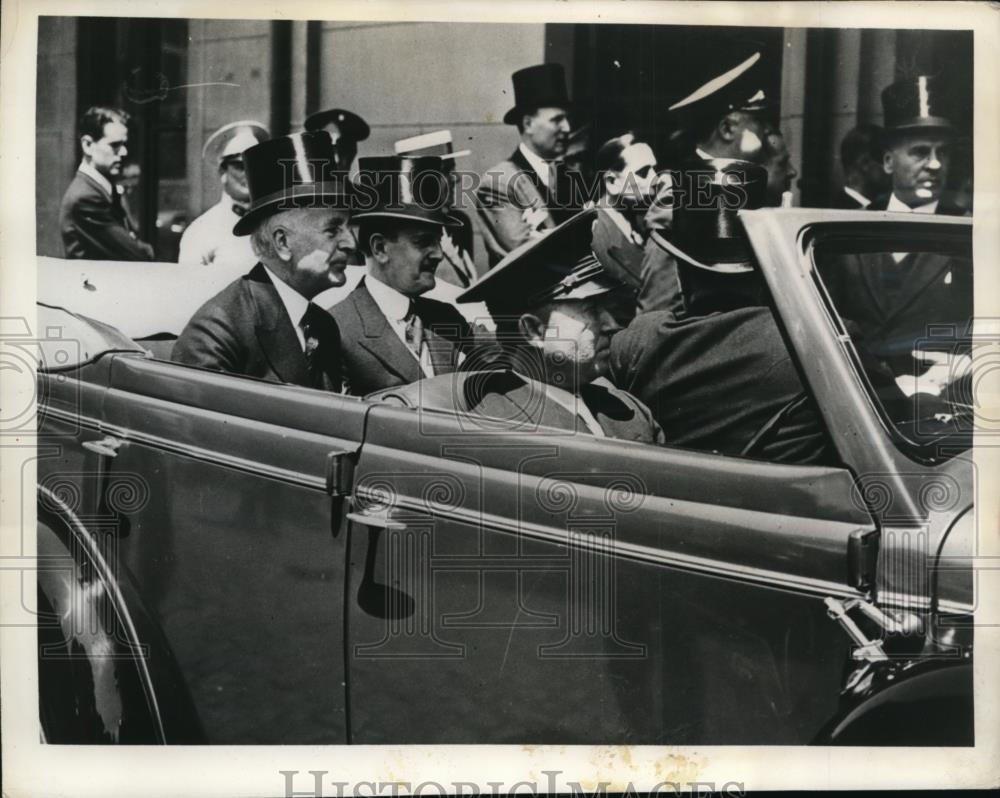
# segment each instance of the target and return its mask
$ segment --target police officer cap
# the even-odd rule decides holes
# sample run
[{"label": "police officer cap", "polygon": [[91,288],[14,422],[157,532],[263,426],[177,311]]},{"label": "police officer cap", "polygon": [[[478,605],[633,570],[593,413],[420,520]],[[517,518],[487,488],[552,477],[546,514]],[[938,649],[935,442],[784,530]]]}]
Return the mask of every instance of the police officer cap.
[{"label": "police officer cap", "polygon": [[770,104],[761,81],[759,62],[762,54],[758,51],[712,78],[689,94],[668,107],[668,111],[687,120],[717,118],[731,111],[761,112],[770,109]]},{"label": "police officer cap", "polygon": [[622,284],[603,269],[592,252],[592,227],[598,212],[592,208],[580,212],[539,239],[529,241],[512,251],[493,268],[457,297],[457,303],[484,301],[490,309],[528,311],[552,301],[579,300],[620,288]]},{"label": "police officer cap", "polygon": [[[364,141],[369,137],[370,128],[363,118],[353,112],[338,108],[319,111],[307,117],[304,123],[304,130],[309,131],[323,130],[328,124],[336,124],[340,132],[340,136],[354,142]],[[335,145],[338,139],[334,138]]]},{"label": "police officer cap", "polygon": [[241,158],[244,151],[270,138],[269,129],[261,123],[253,120],[242,120],[222,126],[209,137],[203,146],[202,155],[205,160],[215,166],[220,166],[229,160]]}]

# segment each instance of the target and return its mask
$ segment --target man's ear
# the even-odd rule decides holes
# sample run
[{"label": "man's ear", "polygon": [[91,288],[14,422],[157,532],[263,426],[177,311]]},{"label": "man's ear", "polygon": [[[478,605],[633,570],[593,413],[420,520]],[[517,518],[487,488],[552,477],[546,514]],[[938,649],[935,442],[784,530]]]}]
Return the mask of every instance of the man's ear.
[{"label": "man's ear", "polygon": [[541,346],[545,338],[545,325],[540,318],[530,313],[526,313],[521,315],[518,321],[519,332],[524,339],[530,344],[536,346]]},{"label": "man's ear", "polygon": [[883,171],[888,175],[893,175],[893,157],[891,152],[887,152],[883,154],[883,159],[882,163]]},{"label": "man's ear", "polygon": [[80,143],[81,149],[83,153],[88,154],[91,147],[93,146],[94,142],[93,138],[89,134],[85,134],[80,137]]},{"label": "man's ear", "polygon": [[288,241],[288,234],[286,228],[280,224],[274,226],[269,229],[269,234],[271,238],[274,250],[278,257],[283,261],[290,262],[293,256]]},{"label": "man's ear", "polygon": [[387,243],[387,237],[381,233],[372,233],[368,242],[368,246],[372,256],[378,263],[383,264],[387,262],[389,258],[386,247]]}]

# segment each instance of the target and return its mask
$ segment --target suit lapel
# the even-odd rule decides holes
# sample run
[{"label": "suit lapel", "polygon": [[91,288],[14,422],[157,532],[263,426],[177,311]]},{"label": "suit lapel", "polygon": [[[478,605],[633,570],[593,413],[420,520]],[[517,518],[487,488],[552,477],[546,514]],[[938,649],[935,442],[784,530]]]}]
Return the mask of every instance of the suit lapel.
[{"label": "suit lapel", "polygon": [[255,332],[262,351],[271,369],[282,382],[305,385],[308,381],[308,366],[290,318],[269,276],[261,264],[257,264],[248,276],[248,286],[254,309]]},{"label": "suit lapel", "polygon": [[424,375],[416,359],[392,328],[379,307],[368,292],[363,279],[349,297],[359,318],[362,333],[357,342],[359,346],[366,350],[388,370],[408,383],[421,379]]},{"label": "suit lapel", "polygon": [[913,261],[906,265],[908,271],[887,317],[887,321],[901,313],[933,285],[944,276],[951,264],[947,256],[937,253],[914,253],[907,257]]},{"label": "suit lapel", "polygon": [[551,204],[551,198],[547,185],[540,177],[518,148],[513,154],[510,159],[519,169],[523,176],[517,179],[529,181],[541,198],[547,209]]}]

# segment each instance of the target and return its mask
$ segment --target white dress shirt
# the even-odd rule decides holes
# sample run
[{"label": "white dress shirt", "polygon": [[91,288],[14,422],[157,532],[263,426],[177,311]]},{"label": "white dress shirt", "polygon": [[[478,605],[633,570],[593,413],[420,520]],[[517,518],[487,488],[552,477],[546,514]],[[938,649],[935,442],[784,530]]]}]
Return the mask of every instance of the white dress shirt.
[{"label": "white dress shirt", "polygon": [[[413,354],[411,349],[406,340],[407,317],[410,307],[410,298],[384,283],[376,278],[369,272],[365,279],[365,284],[370,294],[391,327],[409,352]],[[434,371],[430,356],[429,349],[426,345],[426,332],[420,351],[419,364],[425,376],[429,377],[434,376]]]},{"label": "white dress shirt", "polygon": [[553,189],[550,178],[550,162],[546,161],[535,153],[522,142],[519,146],[520,151],[541,180],[543,184],[547,186],[549,190]]},{"label": "white dress shirt", "polygon": [[[913,207],[909,206],[892,193],[888,201],[886,211],[914,213],[935,214],[938,203],[937,200],[919,206]],[[904,252],[895,252],[891,254],[896,263],[900,263],[910,253]]]},{"label": "white dress shirt", "polygon": [[271,270],[264,266],[265,269],[276,289],[290,319],[303,352],[305,352],[306,344],[304,333],[301,327],[301,323],[309,304],[308,300],[283,281]]}]

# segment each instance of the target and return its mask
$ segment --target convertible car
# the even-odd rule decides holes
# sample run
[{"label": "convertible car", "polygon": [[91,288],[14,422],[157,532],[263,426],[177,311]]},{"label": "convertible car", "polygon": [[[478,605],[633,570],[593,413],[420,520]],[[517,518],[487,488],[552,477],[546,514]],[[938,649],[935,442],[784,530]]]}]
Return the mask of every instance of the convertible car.
[{"label": "convertible car", "polygon": [[45,260],[39,263],[38,560],[40,727],[47,743],[460,743],[973,745],[974,476],[968,367],[972,344],[971,220],[803,209],[768,209],[740,214],[770,291],[773,311],[840,458],[837,467],[792,465],[614,440],[539,425],[486,423],[439,395],[425,402],[419,389],[361,400],[169,363],[171,340],[198,305],[229,279],[202,268]]}]

